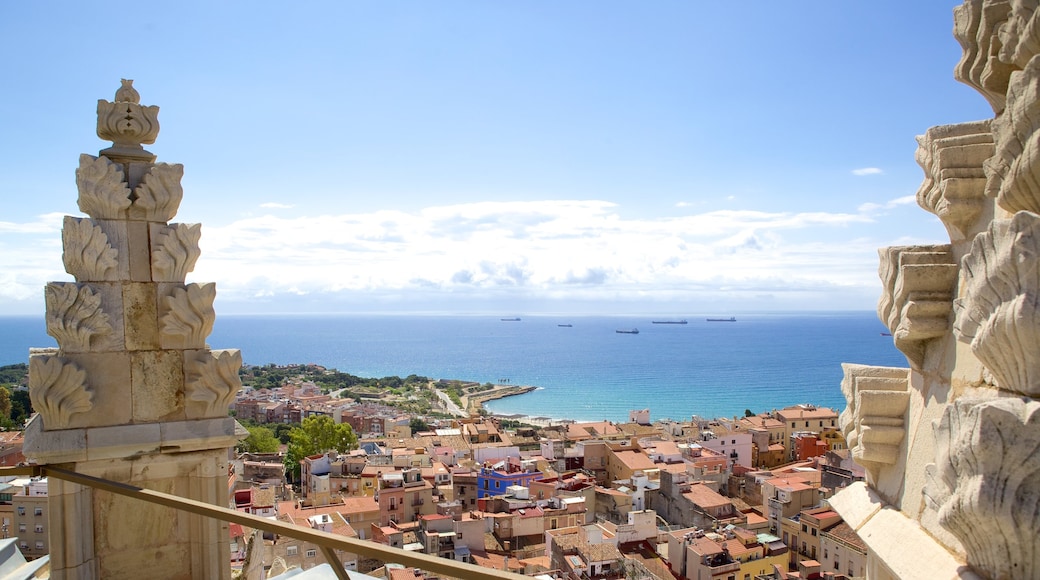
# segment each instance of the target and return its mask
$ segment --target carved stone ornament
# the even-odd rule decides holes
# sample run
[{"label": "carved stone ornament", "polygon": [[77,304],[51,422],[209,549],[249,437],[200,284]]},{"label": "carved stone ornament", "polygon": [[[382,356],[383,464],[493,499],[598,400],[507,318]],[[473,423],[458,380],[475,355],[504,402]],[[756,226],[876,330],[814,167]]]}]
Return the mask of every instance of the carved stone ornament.
[{"label": "carved stone ornament", "polygon": [[948,329],[954,289],[956,284],[958,269],[953,260],[950,245],[929,246],[914,246],[890,247],[879,250],[880,261],[879,274],[883,284],[883,291],[878,306],[878,315],[892,333],[895,346],[906,355],[913,368],[920,369],[924,362],[927,341],[943,336]]},{"label": "carved stone ornament", "polygon": [[121,160],[154,161],[155,156],[143,149],[142,144],[153,144],[159,132],[158,113],[160,107],[139,105],[140,98],[138,92],[132,86],[133,80],[121,79],[122,86],[116,93],[114,103],[98,99],[97,112],[97,134],[101,139],[113,142],[113,147],[105,150],[102,154]]},{"label": "carved stone ornament", "polygon": [[86,384],[86,373],[75,365],[56,356],[44,355],[30,356],[29,375],[29,396],[34,409],[41,415],[46,430],[64,429],[68,427],[70,417],[75,414],[88,412],[93,408],[92,395]]},{"label": "carved stone ornament", "polygon": [[926,467],[925,499],[929,507],[937,511],[939,524],[962,542],[968,563],[991,578],[1011,579],[1040,577],[1040,496],[1040,461],[1040,402],[1016,398],[1006,398],[985,400],[962,398],[947,407],[941,420],[935,425],[936,461]]},{"label": "carved stone ornament", "polygon": [[80,157],[80,165],[76,172],[76,181],[79,194],[77,202],[80,210],[95,219],[126,219],[126,212],[131,204],[131,193],[126,183],[121,165],[113,163],[103,156],[97,158],[83,153]]},{"label": "carved stone ornament", "polygon": [[916,195],[917,202],[924,209],[939,216],[954,242],[970,236],[970,228],[982,213],[985,201],[986,177],[982,164],[994,153],[993,138],[989,120],[933,127],[917,139],[919,146],[916,156],[917,161],[924,171],[925,178]]},{"label": "carved stone ornament", "polygon": [[841,386],[848,405],[839,418],[840,427],[855,461],[867,471],[870,484],[877,480],[880,469],[885,465],[893,465],[898,461],[901,444],[906,434],[905,416],[909,403],[908,381],[909,368],[880,367],[842,363],[844,375]]},{"label": "carved stone ornament", "polygon": [[201,224],[171,224],[162,230],[152,242],[152,279],[158,281],[183,282],[187,274],[191,272],[201,254],[199,247],[199,242],[201,235]]},{"label": "carved stone ornament", "polygon": [[176,215],[183,196],[183,190],[181,182],[183,175],[183,165],[161,163],[152,166],[144,177],[143,182],[134,190],[134,201],[130,213],[131,217],[158,222],[167,222]]},{"label": "carved stone ornament", "polygon": [[228,409],[241,385],[239,373],[242,363],[241,351],[235,349],[228,350],[200,351],[196,357],[185,359],[185,393],[189,408],[189,419],[227,416]]},{"label": "carved stone ornament", "polygon": [[1024,68],[1034,55],[1040,54],[1040,17],[1037,10],[1039,3],[1035,0],[1010,0],[1010,12],[1007,17],[1007,22],[999,28],[1000,46],[998,57],[1000,61],[1014,65],[1018,68]]},{"label": "carved stone ornament", "polygon": [[46,332],[56,339],[60,348],[70,352],[85,352],[90,350],[92,345],[98,338],[110,335],[113,331],[108,315],[102,310],[101,297],[88,286],[71,283],[51,283],[46,286],[45,294],[46,304]]},{"label": "carved stone ornament", "polygon": [[1017,68],[996,58],[1002,45],[999,33],[1002,24],[1007,21],[1011,6],[1007,0],[968,0],[963,4],[954,8],[954,35],[963,49],[961,60],[955,68],[954,75],[957,80],[974,88],[986,98],[995,113],[1000,113],[1004,108],[1009,76]]},{"label": "carved stone ornament", "polygon": [[63,261],[66,271],[78,281],[109,281],[118,279],[118,264],[117,259],[118,251],[112,247],[105,233],[89,219],[65,216],[62,229],[63,247]]},{"label": "carved stone ornament", "polygon": [[1040,216],[1027,212],[1019,212],[1010,220],[994,221],[989,230],[975,237],[970,253],[963,257],[964,296],[955,302],[954,332],[958,339],[971,345],[972,350],[993,376],[1001,389],[1035,397],[1040,395],[1040,303],[1040,261]]},{"label": "carved stone ornament", "polygon": [[209,283],[204,285],[192,284],[176,288],[162,300],[165,312],[161,320],[160,332],[162,346],[166,349],[183,349],[204,348],[206,339],[212,330],[215,317],[213,306],[216,294],[215,284]]},{"label": "carved stone ornament", "polygon": [[985,163],[987,178],[987,194],[996,198],[999,206],[1012,213],[1024,210],[1040,214],[1040,144],[1037,131],[1040,125],[1040,58],[1033,58],[1024,70],[1014,72],[1011,77],[1007,98],[1006,111],[992,122],[996,155]]}]

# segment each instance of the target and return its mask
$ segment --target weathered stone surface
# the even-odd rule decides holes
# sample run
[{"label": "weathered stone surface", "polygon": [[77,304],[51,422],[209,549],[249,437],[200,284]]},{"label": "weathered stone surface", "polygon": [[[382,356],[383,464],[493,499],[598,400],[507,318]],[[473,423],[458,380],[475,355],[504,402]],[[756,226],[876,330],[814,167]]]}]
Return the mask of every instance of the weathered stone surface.
[{"label": "weathered stone surface", "polygon": [[904,353],[914,368],[920,368],[924,364],[927,346],[930,341],[946,334],[949,328],[949,318],[958,271],[949,245],[932,245],[928,246],[909,246],[884,248],[879,251],[880,259],[879,273],[883,284],[883,292],[878,305],[878,315],[892,333],[895,346]]},{"label": "weathered stone surface", "polygon": [[131,353],[132,379],[133,423],[142,423],[184,419],[183,358],[181,351],[160,350],[158,351],[143,351]]},{"label": "weathered stone surface", "polygon": [[927,466],[929,485],[924,491],[929,505],[939,513],[939,522],[961,541],[966,551],[969,564],[995,578],[1040,578],[1040,545],[1036,541],[1040,531],[1040,453],[1040,402],[1015,398],[988,400],[962,398],[947,408],[943,418],[935,429],[937,448],[936,463]]},{"label": "weathered stone surface", "polygon": [[150,167],[149,171],[145,174],[141,183],[134,191],[135,197],[133,204],[129,210],[129,218],[155,222],[166,222],[173,218],[176,214],[183,196],[183,190],[181,186],[181,180],[183,176],[183,165],[161,163]]},{"label": "weathered stone surface", "polygon": [[1010,4],[1005,0],[970,0],[954,9],[954,36],[962,46],[963,57],[956,67],[954,75],[956,79],[974,88],[987,99],[995,113],[1003,112],[1009,77],[1011,73],[1016,67],[991,57],[1001,50],[1002,42],[999,36],[1000,26],[1006,22],[1010,11]]},{"label": "weathered stone surface", "polygon": [[973,351],[995,378],[998,388],[1035,397],[1040,395],[1040,301],[1040,216],[1027,212],[1018,212],[1010,221],[995,221],[988,232],[978,235],[973,242],[971,252],[963,258],[965,296],[956,301],[955,335],[961,340],[970,344]]},{"label": "weathered stone surface", "polygon": [[126,185],[121,166],[112,162],[106,157],[95,157],[84,154],[80,156],[80,166],[76,172],[76,180],[79,193],[78,205],[80,210],[95,219],[125,219],[127,210],[131,203],[129,190]]},{"label": "weathered stone surface", "polygon": [[152,224],[151,228],[152,250],[152,279],[157,282],[172,282],[183,283],[187,274],[192,271],[200,255],[199,242],[201,234],[201,224],[171,224],[167,226],[159,224]]},{"label": "weathered stone surface", "polygon": [[919,146],[915,157],[925,173],[925,179],[917,193],[917,202],[923,208],[939,216],[950,235],[952,241],[962,240],[975,234],[975,224],[984,211],[986,205],[985,194],[986,178],[983,166],[986,159],[993,155],[994,148],[990,122],[986,120],[960,124],[932,127],[924,135],[917,138]]},{"label": "weathered stone surface", "polygon": [[158,312],[155,284],[129,283],[122,286],[126,348],[131,351],[144,350],[154,350],[160,347]]},{"label": "weathered stone surface", "polygon": [[166,285],[163,286],[163,294],[160,302],[161,328],[161,346],[166,349],[194,349],[205,348],[205,341],[212,329],[215,318],[213,304],[216,294],[215,284]]},{"label": "weathered stone surface", "polygon": [[111,350],[120,345],[121,330],[114,327],[112,320],[103,307],[101,292],[95,291],[93,287],[72,283],[51,283],[46,286],[45,295],[47,310],[46,321],[47,333],[56,339],[60,348],[66,352],[84,352],[92,350]]},{"label": "weathered stone surface", "polygon": [[122,79],[123,86],[116,93],[115,102],[99,100],[97,106],[97,134],[101,139],[112,141],[114,145],[101,153],[121,162],[140,161],[154,161],[155,156],[143,149],[142,144],[153,144],[159,131],[158,115],[159,106],[140,106],[138,93],[132,86],[132,80]]},{"label": "weathered stone surface", "polygon": [[908,383],[909,369],[848,364],[842,364],[844,375],[841,388],[849,406],[840,414],[840,425],[848,447],[857,463],[867,469],[869,482],[875,485],[878,480],[878,473],[883,466],[896,464],[901,456],[901,446],[906,434],[905,418],[909,403]]},{"label": "weathered stone surface", "polygon": [[79,282],[90,281],[117,280],[120,274],[117,249],[110,243],[108,237],[100,226],[96,225],[89,219],[78,219],[66,215],[63,224],[63,261],[66,271]]},{"label": "weathered stone surface", "polygon": [[41,353],[30,357],[29,371],[29,394],[34,409],[40,414],[45,428],[51,430],[68,428],[73,415],[86,413],[93,408],[93,394],[87,382],[86,373],[75,364],[55,355]]},{"label": "weathered stone surface", "polygon": [[207,350],[184,351],[184,359],[185,391],[187,400],[187,419],[194,419],[226,416],[230,405],[241,386],[241,382],[238,372],[242,365],[241,352],[235,349],[211,351]]}]

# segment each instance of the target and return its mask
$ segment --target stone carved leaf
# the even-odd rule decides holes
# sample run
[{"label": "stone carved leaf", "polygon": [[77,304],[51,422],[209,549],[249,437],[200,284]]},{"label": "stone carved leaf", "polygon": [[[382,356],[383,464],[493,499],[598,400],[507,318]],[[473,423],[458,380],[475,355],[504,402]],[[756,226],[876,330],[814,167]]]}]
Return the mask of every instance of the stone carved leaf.
[{"label": "stone carved leaf", "polygon": [[1040,394],[1040,354],[1036,348],[1040,341],[1040,296],[1034,291],[1040,284],[1040,216],[1027,212],[1019,212],[1010,220],[993,221],[989,230],[975,237],[970,253],[962,259],[965,294],[955,302],[954,334],[961,341],[971,345],[972,350],[993,376],[1001,389],[1036,397]]},{"label": "stone carved leaf", "polygon": [[222,417],[227,415],[227,411],[236,393],[241,387],[241,381],[238,372],[242,364],[241,352],[236,349],[207,352],[205,356],[189,360],[186,370],[187,379],[185,387],[188,400],[201,406],[202,410],[201,417]]},{"label": "stone carved leaf", "polygon": [[117,250],[111,246],[105,233],[89,219],[83,219],[65,215],[63,227],[63,261],[66,271],[78,281],[91,281],[114,280],[117,275]]},{"label": "stone carved leaf", "polygon": [[172,281],[183,282],[187,274],[192,271],[197,260],[201,254],[199,246],[199,240],[201,236],[201,224],[170,224],[157,238],[153,243],[152,259],[153,279],[159,281]]},{"label": "stone carved leaf", "polygon": [[212,330],[215,314],[213,307],[216,291],[214,282],[202,285],[190,284],[182,288],[175,288],[171,294],[164,299],[166,314],[162,317],[161,333],[164,348],[184,349],[204,347],[206,338]]},{"label": "stone carved leaf", "polygon": [[1040,573],[1040,549],[1036,541],[1040,528],[1040,409],[1040,402],[1017,398],[961,399],[947,407],[941,420],[935,423],[936,462],[926,466],[925,502],[938,513],[939,523],[962,542],[969,564],[995,578],[1036,578]]},{"label": "stone carved leaf", "polygon": [[29,393],[33,408],[42,416],[45,428],[49,430],[68,428],[71,415],[90,411],[93,407],[92,394],[86,385],[86,372],[72,363],[68,363],[55,356],[35,356],[30,358]]},{"label": "stone carved leaf", "polygon": [[144,218],[150,221],[156,221],[167,222],[175,216],[183,196],[183,190],[181,182],[183,175],[183,165],[161,163],[153,166],[145,176],[142,183],[136,188],[134,206],[144,210]]},{"label": "stone carved leaf", "polygon": [[113,329],[108,316],[101,308],[101,297],[89,287],[71,283],[51,283],[46,286],[45,292],[47,333],[55,338],[61,348],[73,352],[82,352],[90,350],[91,344],[96,338],[113,334]]},{"label": "stone carved leaf", "polygon": [[995,195],[999,206],[1010,212],[1025,211],[1040,212],[1040,145],[1035,138],[1040,127],[1040,58],[1034,58],[1023,70],[1012,73],[1007,98],[1007,104],[1005,112],[994,120],[995,156],[986,163],[988,180],[987,190],[990,195]]},{"label": "stone carved leaf", "polygon": [[121,166],[112,162],[105,157],[95,157],[84,154],[80,156],[80,165],[76,172],[76,181],[79,194],[78,203],[79,209],[94,219],[118,219],[125,218],[125,212],[131,206],[130,192],[126,184]]}]

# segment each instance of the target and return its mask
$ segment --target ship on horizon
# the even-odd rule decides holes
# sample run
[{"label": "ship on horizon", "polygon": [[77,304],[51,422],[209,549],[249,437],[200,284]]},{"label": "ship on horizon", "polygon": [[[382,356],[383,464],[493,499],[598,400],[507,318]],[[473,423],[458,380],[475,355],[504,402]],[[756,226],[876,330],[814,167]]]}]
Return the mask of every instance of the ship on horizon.
[{"label": "ship on horizon", "polygon": [[684,325],[689,323],[686,319],[681,319],[679,320],[652,320],[651,322],[654,324],[679,324]]},{"label": "ship on horizon", "polygon": [[709,322],[736,322],[736,318],[734,317],[729,317],[727,318],[707,318],[706,321]]},{"label": "ship on horizon", "polygon": [[633,328],[631,329],[618,329],[617,328],[616,333],[623,334],[639,334],[639,330],[637,328]]},{"label": "ship on horizon", "polygon": [[513,317],[511,318],[500,318],[500,321],[507,322],[520,322],[522,318],[518,317]]}]

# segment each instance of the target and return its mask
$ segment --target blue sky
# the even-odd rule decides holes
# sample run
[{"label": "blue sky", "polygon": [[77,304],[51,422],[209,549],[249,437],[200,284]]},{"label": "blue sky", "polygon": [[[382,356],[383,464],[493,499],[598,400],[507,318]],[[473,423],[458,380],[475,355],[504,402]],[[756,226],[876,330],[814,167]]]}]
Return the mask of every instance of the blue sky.
[{"label": "blue sky", "polygon": [[217,282],[217,313],[297,312],[606,313],[722,313],[769,310],[874,309],[878,294],[877,247],[948,241],[941,224],[912,200],[923,174],[914,161],[915,137],[931,126],[993,116],[982,97],[952,78],[961,50],[951,35],[953,1],[850,3],[612,2],[488,2],[138,3],[131,9],[100,8],[90,3],[0,2],[0,50],[4,57],[0,103],[0,314],[41,314],[45,282],[70,279],[61,264],[61,216],[78,214],[74,174],[80,152],[94,154],[108,145],[95,136],[96,100],[112,100],[120,78],[132,78],[144,104],[160,106],[161,133],[149,149],[165,162],[185,164],[185,198],[175,222],[203,223],[202,256],[188,281]]}]

